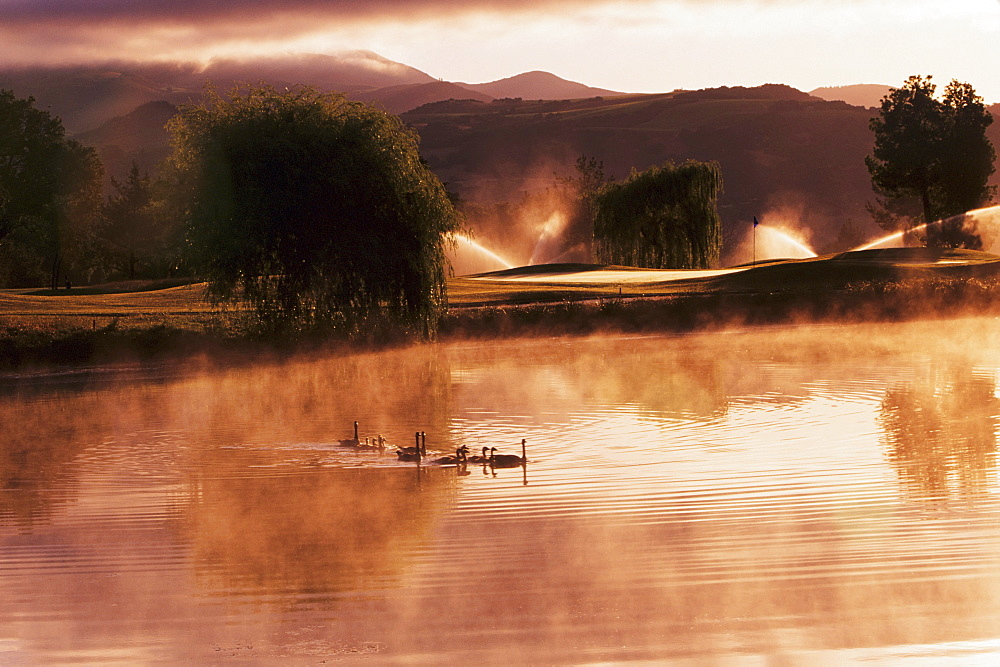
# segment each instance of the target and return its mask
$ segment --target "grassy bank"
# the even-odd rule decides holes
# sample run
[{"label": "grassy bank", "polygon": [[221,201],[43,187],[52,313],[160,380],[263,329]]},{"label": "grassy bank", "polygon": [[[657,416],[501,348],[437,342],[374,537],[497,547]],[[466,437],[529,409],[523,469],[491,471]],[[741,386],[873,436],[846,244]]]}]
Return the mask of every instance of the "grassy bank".
[{"label": "grassy bank", "polygon": [[[600,332],[681,332],[772,324],[842,321],[889,321],[1000,313],[1000,257],[979,252],[912,249],[866,251],[808,259],[770,262],[739,270],[687,273],[678,281],[678,273],[585,265],[548,265],[452,279],[449,285],[450,311],[441,323],[441,339],[483,339],[522,335],[590,334]],[[286,353],[305,346],[327,345],[324,341],[264,341],[247,339],[230,317],[214,313],[204,298],[204,284],[140,284],[51,291],[0,290],[0,367],[9,369],[48,365],[69,365],[163,358],[198,354],[223,355]]]},{"label": "grassy bank", "polygon": [[569,301],[540,304],[491,305],[470,309],[452,310],[442,324],[441,335],[445,338],[483,339],[519,335],[589,334],[611,332],[633,333],[658,331],[680,333],[766,325],[826,322],[883,322],[993,314],[1000,314],[1000,279],[941,278],[906,282],[884,281],[859,283],[842,289],[825,291],[787,289],[778,291],[718,292],[624,298],[614,296],[593,301]]}]

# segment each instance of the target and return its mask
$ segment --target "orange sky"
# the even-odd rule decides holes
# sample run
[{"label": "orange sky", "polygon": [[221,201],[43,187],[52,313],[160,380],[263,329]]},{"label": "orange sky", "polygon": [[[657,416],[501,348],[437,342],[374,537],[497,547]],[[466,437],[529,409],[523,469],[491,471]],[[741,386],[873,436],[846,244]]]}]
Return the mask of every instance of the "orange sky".
[{"label": "orange sky", "polygon": [[942,86],[953,78],[970,82],[988,102],[1000,102],[1000,71],[995,67],[1000,34],[1000,1],[989,0],[364,0],[0,0],[0,64],[95,61],[111,59],[163,59],[206,60],[213,57],[298,52],[332,53],[365,48],[448,81],[483,82],[537,69],[595,86],[629,92],[661,92],[679,88],[786,83],[806,91],[819,86],[865,83],[901,84],[909,74],[931,74]]}]

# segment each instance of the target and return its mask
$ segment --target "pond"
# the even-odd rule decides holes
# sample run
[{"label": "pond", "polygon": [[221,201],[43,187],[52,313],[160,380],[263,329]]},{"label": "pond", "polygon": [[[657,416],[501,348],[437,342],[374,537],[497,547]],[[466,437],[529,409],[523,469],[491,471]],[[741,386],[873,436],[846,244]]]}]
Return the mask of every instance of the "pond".
[{"label": "pond", "polygon": [[[634,661],[728,664],[774,661],[831,665],[851,661],[993,663],[1000,655],[1000,486],[997,479],[998,377],[1000,373],[1000,322],[988,318],[874,326],[807,326],[679,336],[619,336],[437,344],[384,352],[226,365],[193,362],[2,377],[0,390],[0,664],[291,662],[576,664]],[[502,470],[474,464],[461,468],[400,462],[394,453],[340,446],[358,420],[361,435],[406,447],[424,430],[431,457],[486,446],[517,455],[526,438],[527,466]]]}]

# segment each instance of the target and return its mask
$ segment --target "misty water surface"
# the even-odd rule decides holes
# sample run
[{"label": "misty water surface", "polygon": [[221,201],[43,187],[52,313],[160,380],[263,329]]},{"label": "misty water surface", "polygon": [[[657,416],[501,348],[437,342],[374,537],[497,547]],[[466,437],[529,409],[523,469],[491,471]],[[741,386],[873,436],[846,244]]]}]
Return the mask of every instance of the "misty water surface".
[{"label": "misty water surface", "polygon": [[[804,665],[852,660],[990,662],[1000,653],[1000,507],[996,469],[1000,324],[989,319],[874,327],[828,326],[707,335],[559,339],[440,345],[380,353],[212,368],[160,366],[3,378],[0,407],[0,664],[196,662],[200,663],[349,660],[383,663],[581,663],[646,659],[738,664],[773,657]],[[520,438],[528,439],[527,469],[447,468],[400,463],[392,455],[340,447],[357,419],[362,437],[383,434],[392,444],[409,445],[421,429],[434,456],[464,444],[518,453]]]}]

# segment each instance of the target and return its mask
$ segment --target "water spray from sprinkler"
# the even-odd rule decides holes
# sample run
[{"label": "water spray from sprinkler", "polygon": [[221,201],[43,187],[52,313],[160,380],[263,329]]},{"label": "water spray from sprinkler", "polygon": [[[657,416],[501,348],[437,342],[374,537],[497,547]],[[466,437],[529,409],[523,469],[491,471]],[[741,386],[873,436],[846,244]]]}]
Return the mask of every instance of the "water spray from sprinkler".
[{"label": "water spray from sprinkler", "polygon": [[1000,205],[974,209],[961,214],[921,224],[909,229],[905,229],[890,233],[879,238],[852,249],[852,251],[861,251],[873,249],[890,243],[902,240],[905,234],[925,230],[928,226],[938,224],[946,224],[952,221],[961,219],[986,217],[1000,215]]},{"label": "water spray from sprinkler", "polygon": [[505,269],[513,268],[515,265],[497,253],[477,242],[462,234],[454,233],[450,236],[463,246],[492,261],[499,264]]},{"label": "water spray from sprinkler", "polygon": [[[766,249],[764,254],[769,258],[780,256],[805,257],[814,257],[818,254],[803,241],[780,229],[766,225],[762,225],[758,218],[754,215],[753,222],[753,237],[752,266],[756,265],[758,225],[761,227],[761,233],[765,235],[762,240]],[[778,255],[780,251],[784,255]]]}]

